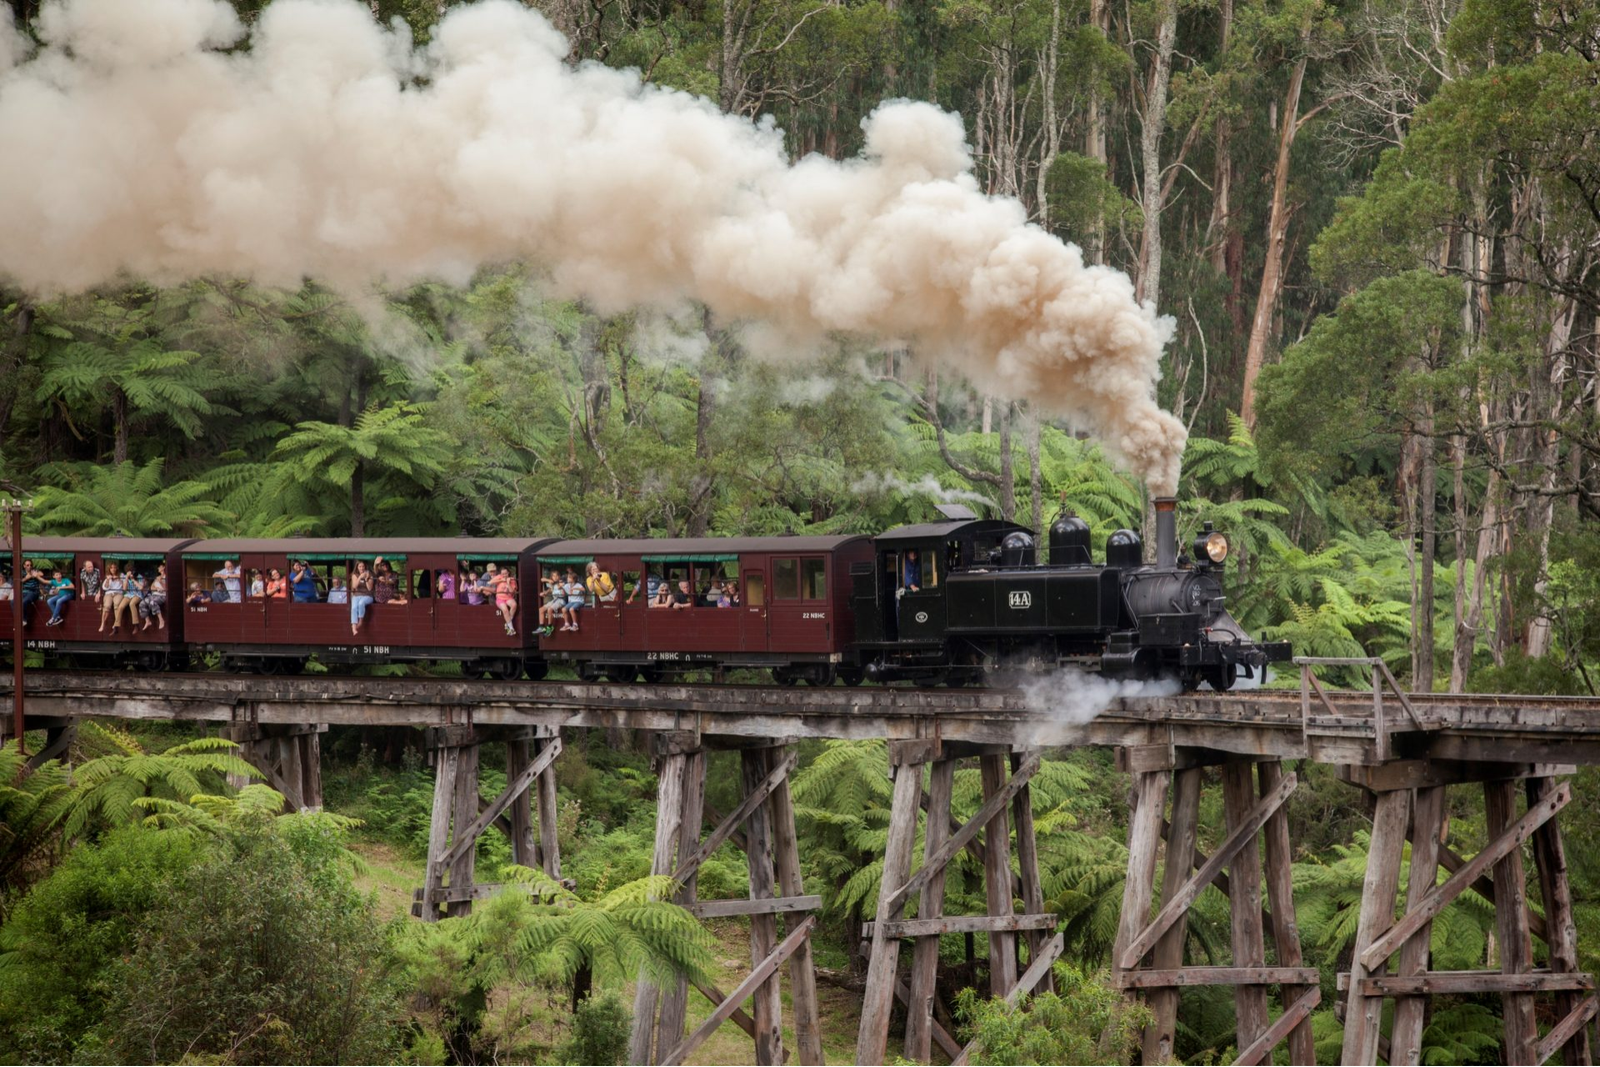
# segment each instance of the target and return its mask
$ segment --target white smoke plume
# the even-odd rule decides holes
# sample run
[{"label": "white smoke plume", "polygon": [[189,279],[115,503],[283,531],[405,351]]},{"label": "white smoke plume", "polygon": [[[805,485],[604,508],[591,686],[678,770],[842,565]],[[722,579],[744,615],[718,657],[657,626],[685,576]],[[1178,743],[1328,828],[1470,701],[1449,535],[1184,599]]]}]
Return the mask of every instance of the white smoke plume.
[{"label": "white smoke plume", "polygon": [[456,8],[441,20],[428,47],[416,50],[402,29],[380,27],[355,0],[279,0],[265,9],[249,38],[230,7],[218,0],[58,0],[37,19],[42,48],[26,57],[0,32],[0,278],[41,296],[85,289],[131,275],[165,284],[203,276],[249,277],[264,284],[293,286],[309,275],[343,288],[434,279],[463,284],[479,266],[525,260],[548,272],[559,294],[585,296],[603,311],[701,301],[724,321],[762,321],[806,354],[831,334],[910,342],[919,355],[955,369],[991,395],[1026,400],[1087,427],[1159,494],[1174,491],[1185,430],[1153,397],[1171,321],[1138,304],[1125,274],[1084,263],[1079,250],[1028,224],[1019,202],[980,193],[959,117],[923,103],[887,102],[866,118],[863,156],[842,164],[813,156],[790,166],[776,129],[722,114],[707,100],[642,84],[637,72],[563,63],[567,43],[540,15],[504,0]]},{"label": "white smoke plume", "polygon": [[982,504],[991,508],[995,506],[993,500],[979,492],[950,488],[941,485],[933,475],[925,475],[920,479],[912,481],[887,471],[883,472],[868,472],[857,479],[851,486],[851,492],[858,495],[870,495],[894,492],[902,495],[929,497],[941,502],[966,501]]},{"label": "white smoke plume", "polygon": [[1113,679],[1075,669],[1061,669],[1028,678],[1020,685],[1027,707],[1046,720],[1030,745],[1061,743],[1050,738],[1053,730],[1086,725],[1120,699],[1130,699],[1174,696],[1182,691],[1176,678],[1168,677],[1151,680]]}]

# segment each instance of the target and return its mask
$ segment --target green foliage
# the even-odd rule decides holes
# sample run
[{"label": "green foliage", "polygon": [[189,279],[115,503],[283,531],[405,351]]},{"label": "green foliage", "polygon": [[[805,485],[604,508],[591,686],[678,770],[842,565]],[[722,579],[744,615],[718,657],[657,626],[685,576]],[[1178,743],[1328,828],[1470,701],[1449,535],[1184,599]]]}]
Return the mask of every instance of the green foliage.
[{"label": "green foliage", "polygon": [[609,990],[598,996],[589,996],[580,1001],[573,1014],[571,1036],[562,1051],[562,1061],[577,1064],[612,1065],[625,1062],[631,1030],[631,1012],[617,991]]},{"label": "green foliage", "polygon": [[228,522],[228,513],[213,503],[213,488],[206,482],[184,479],[167,485],[164,480],[164,460],[157,456],[141,466],[131,461],[107,466],[91,464],[58,464],[40,472],[47,481],[37,492],[36,510],[29,518],[29,528],[40,533],[67,536],[179,537],[200,535]]},{"label": "green foliage", "polygon": [[1054,969],[1056,991],[1029,996],[1015,1009],[999,998],[982,999],[970,987],[959,994],[956,1007],[968,1040],[976,1041],[972,1064],[1130,1064],[1139,1043],[1141,1028],[1151,1020],[1149,1009],[1128,999],[1107,982],[1103,974],[1086,973],[1068,964],[1057,963]]}]

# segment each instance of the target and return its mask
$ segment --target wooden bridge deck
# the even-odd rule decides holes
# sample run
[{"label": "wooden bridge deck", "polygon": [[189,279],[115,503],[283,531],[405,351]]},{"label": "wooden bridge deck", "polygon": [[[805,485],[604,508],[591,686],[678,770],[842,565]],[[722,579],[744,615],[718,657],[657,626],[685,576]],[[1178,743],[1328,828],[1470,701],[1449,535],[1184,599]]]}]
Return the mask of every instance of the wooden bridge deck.
[{"label": "wooden bridge deck", "polygon": [[[1391,696],[1377,711],[1372,692],[1329,691],[1327,702],[1283,689],[1116,699],[1090,720],[1076,719],[1047,696],[1015,689],[822,688],[668,684],[653,685],[300,675],[291,677],[31,671],[24,690],[30,721],[86,716],[160,720],[385,726],[464,726],[617,727],[738,738],[921,739],[1020,746],[1134,746],[1161,744],[1275,758],[1306,758],[1329,764],[1378,764],[1398,759],[1441,759],[1503,762],[1600,763],[1600,699],[1478,694],[1407,694],[1414,716]],[[0,693],[10,695],[10,679],[2,679]]]}]

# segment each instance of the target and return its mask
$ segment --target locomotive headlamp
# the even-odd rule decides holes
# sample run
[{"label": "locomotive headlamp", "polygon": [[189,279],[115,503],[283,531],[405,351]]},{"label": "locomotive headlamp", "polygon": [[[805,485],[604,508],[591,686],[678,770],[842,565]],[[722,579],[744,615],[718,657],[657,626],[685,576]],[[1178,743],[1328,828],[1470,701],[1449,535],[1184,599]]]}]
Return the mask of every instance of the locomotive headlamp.
[{"label": "locomotive headlamp", "polygon": [[1205,537],[1203,545],[1206,556],[1214,563],[1220,564],[1226,560],[1230,547],[1227,538],[1221,532],[1213,532]]}]

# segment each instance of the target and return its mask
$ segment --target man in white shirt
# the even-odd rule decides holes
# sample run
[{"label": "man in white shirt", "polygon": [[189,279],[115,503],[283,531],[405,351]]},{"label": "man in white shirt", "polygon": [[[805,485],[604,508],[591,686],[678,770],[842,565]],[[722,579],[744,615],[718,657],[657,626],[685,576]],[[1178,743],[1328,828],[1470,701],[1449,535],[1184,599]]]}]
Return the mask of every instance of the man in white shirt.
[{"label": "man in white shirt", "polygon": [[214,578],[219,579],[224,583],[228,596],[228,601],[234,603],[242,602],[241,571],[234,560],[224,560],[223,568],[214,573]]}]

